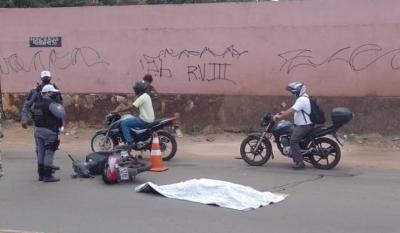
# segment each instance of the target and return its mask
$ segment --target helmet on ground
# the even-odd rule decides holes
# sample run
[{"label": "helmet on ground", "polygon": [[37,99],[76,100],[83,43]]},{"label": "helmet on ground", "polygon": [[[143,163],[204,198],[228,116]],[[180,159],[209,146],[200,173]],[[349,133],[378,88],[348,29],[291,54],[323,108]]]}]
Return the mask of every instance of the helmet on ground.
[{"label": "helmet on ground", "polygon": [[289,84],[288,84],[286,88],[286,90],[290,92],[294,95],[298,97],[301,96],[306,93],[306,87],[303,83],[299,82],[293,82]]},{"label": "helmet on ground", "polygon": [[48,82],[46,83],[50,82],[51,78],[51,74],[50,71],[46,70],[43,70],[40,75],[41,79],[43,82]]},{"label": "helmet on ground", "polygon": [[134,84],[133,89],[136,95],[138,95],[143,94],[146,90],[148,86],[148,83],[146,81],[142,80],[140,81],[138,81]]}]

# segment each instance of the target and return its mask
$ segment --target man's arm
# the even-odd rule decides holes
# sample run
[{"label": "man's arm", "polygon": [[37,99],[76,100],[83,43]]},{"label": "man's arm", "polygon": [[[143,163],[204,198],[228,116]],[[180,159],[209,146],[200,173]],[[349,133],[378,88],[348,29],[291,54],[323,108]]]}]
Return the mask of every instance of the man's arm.
[{"label": "man's arm", "polygon": [[118,110],[115,110],[111,112],[117,114],[118,114],[118,113],[130,111],[135,109],[135,106],[131,105],[133,106],[130,106],[126,108]]},{"label": "man's arm", "polygon": [[291,108],[288,109],[284,111],[281,111],[281,112],[275,115],[273,116],[275,117],[273,117],[275,121],[282,118],[286,118],[291,115],[295,112],[295,109]]},{"label": "man's arm", "polygon": [[25,101],[22,107],[21,112],[21,124],[23,128],[27,128],[27,123],[29,116],[29,112],[33,105],[36,99],[38,94],[37,92],[32,90],[28,97]]}]

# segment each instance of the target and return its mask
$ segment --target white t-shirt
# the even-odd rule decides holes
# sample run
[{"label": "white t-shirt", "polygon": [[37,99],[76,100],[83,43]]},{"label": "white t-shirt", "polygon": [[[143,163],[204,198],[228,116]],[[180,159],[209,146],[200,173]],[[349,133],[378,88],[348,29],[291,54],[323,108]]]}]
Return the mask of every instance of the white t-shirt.
[{"label": "white t-shirt", "polygon": [[154,122],[155,118],[151,98],[147,93],[144,93],[135,100],[133,104],[135,107],[139,108],[139,118],[148,123],[150,123]]},{"label": "white t-shirt", "polygon": [[[295,110],[294,117],[294,124],[297,125],[307,125],[312,124],[312,123],[308,114],[312,113],[311,112],[311,106],[309,98],[307,94],[304,94],[304,95],[297,98],[295,104],[291,107]],[[304,111],[305,113],[301,112]]]}]

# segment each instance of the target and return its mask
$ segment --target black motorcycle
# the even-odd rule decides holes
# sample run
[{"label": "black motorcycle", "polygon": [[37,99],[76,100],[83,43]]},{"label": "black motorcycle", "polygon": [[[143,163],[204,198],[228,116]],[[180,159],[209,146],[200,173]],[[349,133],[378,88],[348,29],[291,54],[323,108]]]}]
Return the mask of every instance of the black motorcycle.
[{"label": "black motorcycle", "polygon": [[[309,163],[318,169],[332,169],[339,163],[341,156],[341,150],[339,144],[343,146],[337,136],[336,132],[353,118],[352,112],[347,108],[340,107],[332,110],[331,114],[332,124],[331,126],[322,126],[314,128],[300,143],[301,152],[304,157],[304,161]],[[293,130],[294,124],[288,121],[274,122],[272,114],[268,113],[261,119],[261,125],[264,129],[263,132],[249,134],[242,142],[240,148],[240,153],[243,160],[250,165],[255,166],[261,166],[267,162],[273,154],[271,142],[271,138],[283,156],[291,157],[290,148],[290,138]],[[336,140],[326,137],[330,134]]]},{"label": "black motorcycle", "polygon": [[[128,149],[139,151],[151,149],[153,138],[153,132],[157,132],[158,134],[163,161],[167,161],[173,158],[177,151],[177,143],[174,136],[167,132],[162,130],[165,127],[171,127],[176,130],[180,130],[176,123],[176,117],[170,117],[172,118],[159,119],[140,128],[131,128],[131,133],[134,138],[134,144]],[[118,146],[124,143],[122,132],[120,128],[120,124],[122,120],[133,116],[129,115],[109,114],[106,117],[106,128],[103,129],[96,132],[91,141],[91,147],[93,152],[108,151],[114,150]]]}]

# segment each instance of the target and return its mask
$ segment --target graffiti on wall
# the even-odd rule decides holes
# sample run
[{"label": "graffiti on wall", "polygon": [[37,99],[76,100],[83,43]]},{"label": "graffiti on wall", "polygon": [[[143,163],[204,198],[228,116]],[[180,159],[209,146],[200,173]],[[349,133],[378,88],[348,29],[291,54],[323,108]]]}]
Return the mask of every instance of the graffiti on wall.
[{"label": "graffiti on wall", "polygon": [[47,50],[40,50],[35,52],[27,59],[21,56],[16,53],[6,56],[2,57],[0,55],[0,76],[8,75],[13,73],[24,72],[39,71],[45,69],[51,70],[55,68],[55,69],[66,70],[70,68],[79,64],[83,64],[87,67],[90,67],[98,65],[104,65],[108,66],[109,64],[101,55],[96,49],[89,47],[79,47],[67,52],[60,52],[55,49]]},{"label": "graffiti on wall", "polygon": [[[245,50],[242,51],[237,49],[232,45],[218,52],[208,47],[205,47],[199,50],[192,50],[184,49],[180,50],[166,49],[161,50],[154,56],[143,54],[142,58],[139,62],[142,68],[146,73],[151,74],[155,77],[166,78],[172,78],[176,77],[176,68],[181,69],[183,68],[175,65],[173,69],[170,62],[179,62],[183,65],[186,72],[188,82],[201,81],[199,82],[227,81],[236,84],[236,82],[231,79],[229,75],[229,69],[234,65],[225,61],[229,58],[238,59],[249,51]],[[212,62],[206,60],[212,58]],[[192,58],[198,58],[196,59],[190,59]],[[219,62],[215,62],[216,59]]]},{"label": "graffiti on wall", "polygon": [[319,61],[315,58],[311,49],[300,49],[290,50],[277,55],[283,60],[283,64],[281,65],[280,70],[285,72],[288,74],[294,72],[297,68],[304,67],[314,68],[315,69],[323,65],[326,65],[333,62],[342,62],[353,71],[361,71],[367,69],[372,65],[387,57],[390,62],[389,67],[394,70],[400,69],[400,48],[388,50],[386,50],[377,44],[363,44],[356,47],[349,46],[338,49],[325,59]]}]

